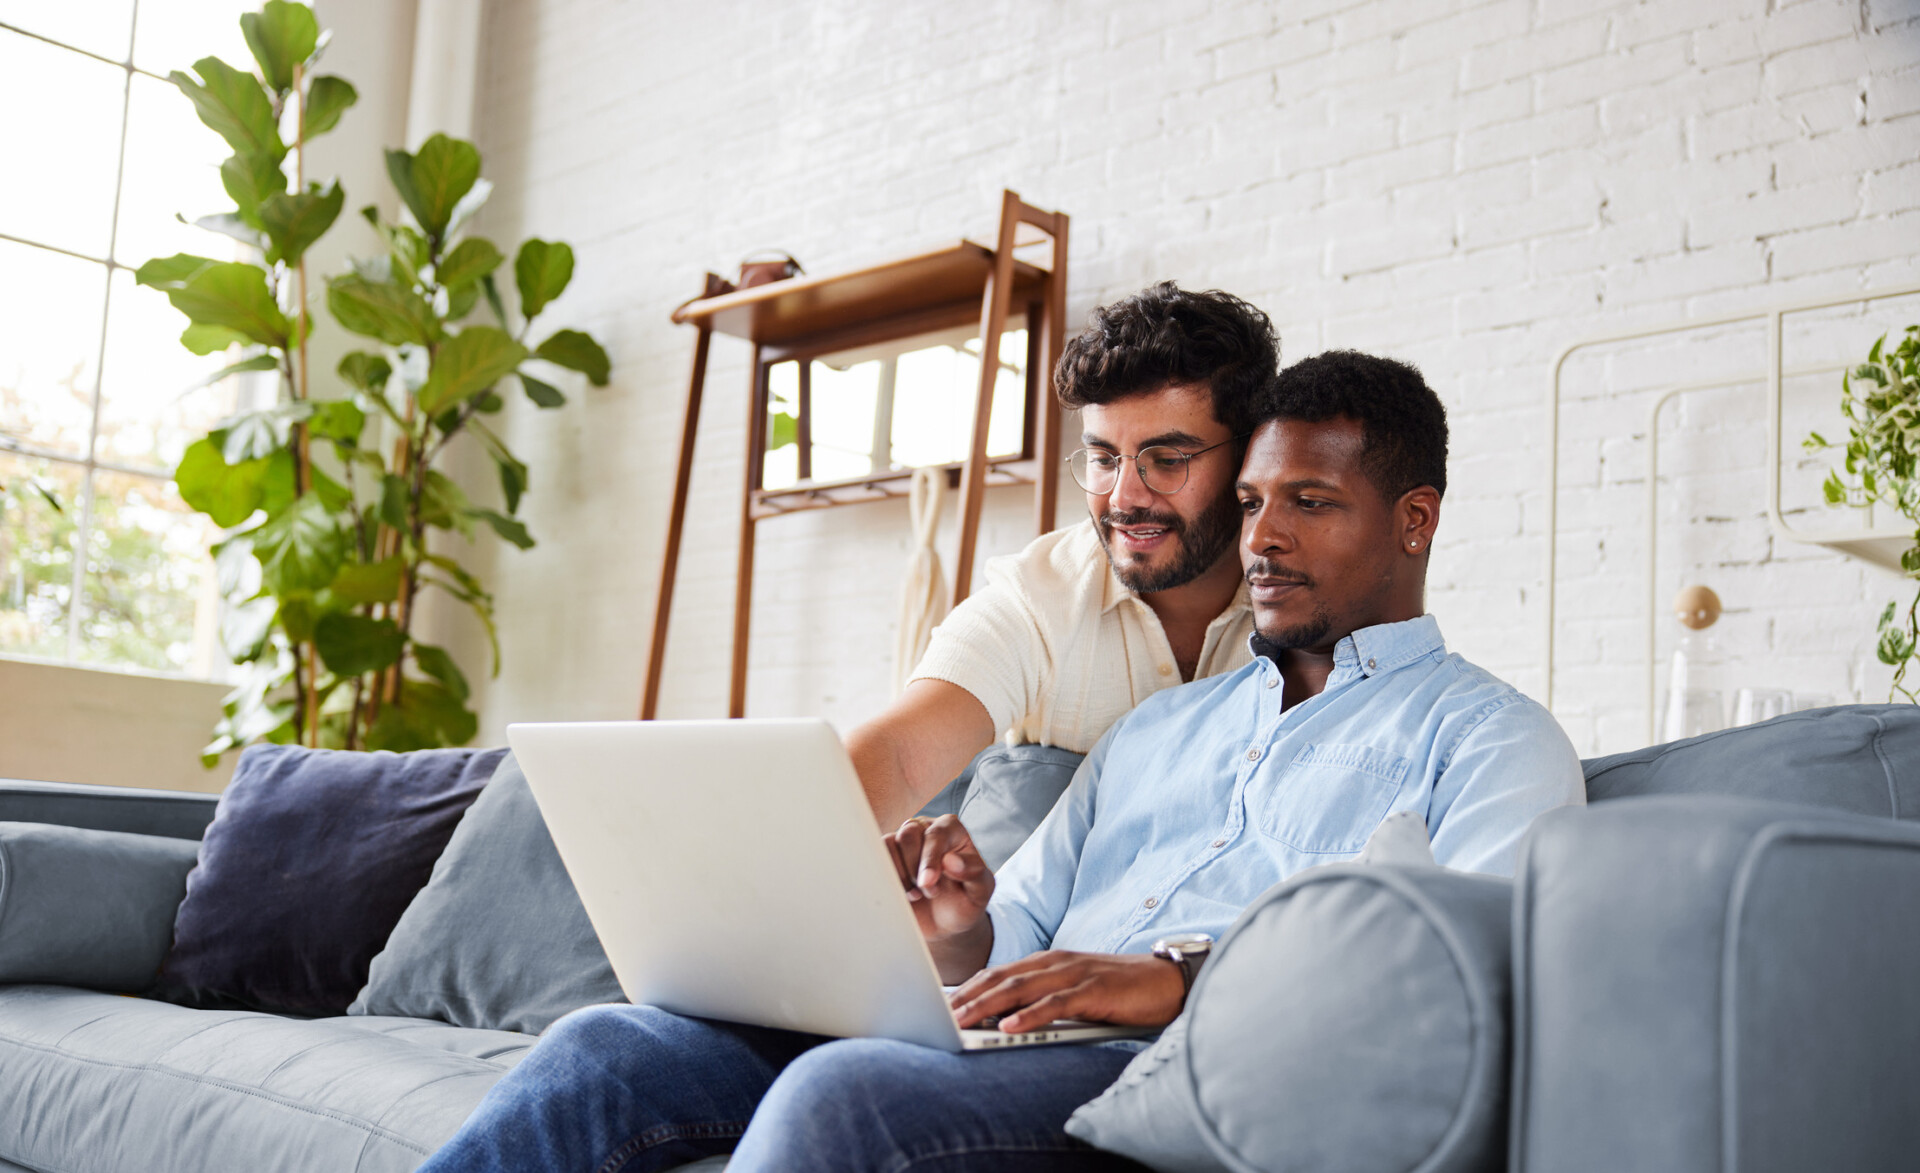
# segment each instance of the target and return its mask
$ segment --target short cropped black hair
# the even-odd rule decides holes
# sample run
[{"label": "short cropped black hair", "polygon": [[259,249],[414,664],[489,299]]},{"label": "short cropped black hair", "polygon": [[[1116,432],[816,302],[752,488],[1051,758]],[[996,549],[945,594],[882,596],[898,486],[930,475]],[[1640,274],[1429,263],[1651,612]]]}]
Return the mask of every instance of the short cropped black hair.
[{"label": "short cropped black hair", "polygon": [[1205,384],[1211,392],[1213,415],[1236,436],[1244,435],[1260,422],[1259,408],[1279,364],[1279,340],[1267,315],[1244,300],[1217,290],[1194,292],[1181,290],[1173,281],[1162,281],[1126,298],[1094,309],[1088,328],[1067,343],[1054,375],[1059,401],[1071,410],[1157,391],[1168,384]]},{"label": "short cropped black hair", "polygon": [[1288,367],[1273,381],[1262,423],[1274,418],[1319,422],[1339,417],[1353,418],[1363,426],[1362,469],[1387,501],[1393,502],[1412,489],[1428,485],[1445,495],[1448,430],[1444,406],[1416,368],[1404,362],[1350,350],[1336,350],[1316,355]]}]

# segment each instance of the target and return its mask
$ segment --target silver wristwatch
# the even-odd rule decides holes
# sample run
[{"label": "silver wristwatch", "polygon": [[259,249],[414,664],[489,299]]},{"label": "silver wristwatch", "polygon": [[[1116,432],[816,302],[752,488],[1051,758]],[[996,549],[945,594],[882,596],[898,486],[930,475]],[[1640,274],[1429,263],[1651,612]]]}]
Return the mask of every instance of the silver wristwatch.
[{"label": "silver wristwatch", "polygon": [[1156,940],[1152,946],[1152,955],[1177,964],[1180,970],[1183,982],[1183,995],[1190,993],[1197,974],[1209,955],[1215,940],[1206,933],[1185,933],[1172,935]]}]

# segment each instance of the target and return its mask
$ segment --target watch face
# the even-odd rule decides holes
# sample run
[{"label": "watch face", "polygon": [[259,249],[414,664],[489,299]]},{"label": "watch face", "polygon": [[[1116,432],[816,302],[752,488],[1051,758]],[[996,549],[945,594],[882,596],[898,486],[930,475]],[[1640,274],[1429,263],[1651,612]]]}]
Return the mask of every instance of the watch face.
[{"label": "watch face", "polygon": [[1185,933],[1170,935],[1154,942],[1154,950],[1177,950],[1188,953],[1195,953],[1208,950],[1214,942],[1210,935],[1203,933]]}]

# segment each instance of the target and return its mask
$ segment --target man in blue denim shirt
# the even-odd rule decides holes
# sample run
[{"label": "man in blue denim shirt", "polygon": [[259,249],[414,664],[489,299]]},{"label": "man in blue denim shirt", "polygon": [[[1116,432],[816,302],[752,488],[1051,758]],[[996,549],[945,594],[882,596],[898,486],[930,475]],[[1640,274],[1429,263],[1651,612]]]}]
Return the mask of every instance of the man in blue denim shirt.
[{"label": "man in blue denim shirt", "polygon": [[[1248,667],[1156,694],[1113,726],[1087,758],[1061,802],[995,878],[954,816],[912,820],[886,838],[963,1026],[1000,1014],[1002,1030],[1023,1031],[1063,1016],[1159,1027],[1178,1015],[1192,974],[1149,951],[1154,939],[1175,933],[1220,933],[1266,888],[1305,867],[1354,857],[1387,815],[1408,810],[1424,817],[1439,864],[1505,874],[1528,823],[1547,808],[1583,801],[1582,771],[1570,742],[1546,710],[1444,648],[1436,622],[1424,613],[1425,570],[1445,485],[1446,424],[1442,404],[1410,366],[1346,351],[1297,363],[1276,380],[1271,419],[1253,434],[1236,487],[1243,517],[1241,548],[1258,629]],[[956,1056],[885,1039],[838,1040],[690,1019],[648,1007],[600,1007],[567,1017],[490,1093],[458,1137],[423,1169],[658,1169],[735,1148],[731,1170],[1090,1169],[1135,1167],[1065,1136],[1066,1116],[1112,1081],[1133,1054],[1127,1045],[1039,1047]],[[1107,473],[1126,477],[1132,454],[1113,454]]]}]

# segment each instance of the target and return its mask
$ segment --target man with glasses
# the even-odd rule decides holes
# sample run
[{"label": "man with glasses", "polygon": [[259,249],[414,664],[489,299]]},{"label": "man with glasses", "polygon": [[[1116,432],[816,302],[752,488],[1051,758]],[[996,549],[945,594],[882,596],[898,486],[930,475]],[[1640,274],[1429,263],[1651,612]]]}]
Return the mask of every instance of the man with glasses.
[{"label": "man with glasses", "polygon": [[891,827],[921,808],[997,736],[1085,754],[1120,716],[1161,689],[1235,669],[1248,662],[1252,617],[1233,544],[1240,525],[1232,488],[1255,408],[1278,367],[1278,341],[1267,317],[1247,302],[1219,291],[1189,292],[1166,281],[1094,311],[1089,328],[1068,343],[1054,378],[1060,401],[1080,413],[1082,447],[1067,462],[1074,481],[1085,491],[1090,520],[1044,535],[1017,555],[995,559],[986,566],[987,585],[958,606],[937,628],[912,680],[896,703],[848,735],[847,746],[881,827]]}]

